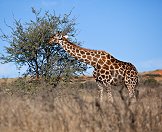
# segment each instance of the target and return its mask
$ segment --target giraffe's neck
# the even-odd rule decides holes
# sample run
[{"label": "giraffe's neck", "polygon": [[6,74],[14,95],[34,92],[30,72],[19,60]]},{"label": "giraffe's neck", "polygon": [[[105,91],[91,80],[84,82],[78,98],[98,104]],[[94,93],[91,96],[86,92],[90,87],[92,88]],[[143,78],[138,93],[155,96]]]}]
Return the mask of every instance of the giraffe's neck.
[{"label": "giraffe's neck", "polygon": [[70,42],[65,38],[63,38],[63,39],[59,41],[59,43],[63,48],[66,52],[67,52],[72,56],[76,58],[78,60],[85,63],[90,65],[94,67],[95,68],[97,67],[97,63],[99,63],[99,62],[101,59],[101,57],[104,64],[104,59],[106,62],[107,57],[109,54],[104,51],[95,50],[91,50],[84,48],[78,46]]}]

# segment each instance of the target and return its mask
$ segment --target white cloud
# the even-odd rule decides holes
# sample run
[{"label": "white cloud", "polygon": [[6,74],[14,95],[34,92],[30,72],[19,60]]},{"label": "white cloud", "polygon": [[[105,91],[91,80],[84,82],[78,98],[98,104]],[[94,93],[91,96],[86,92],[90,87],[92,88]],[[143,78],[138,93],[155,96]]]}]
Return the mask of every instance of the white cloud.
[{"label": "white cloud", "polygon": [[50,7],[58,5],[57,4],[57,2],[53,0],[49,1],[51,0],[42,0],[41,3],[41,5],[45,7]]}]

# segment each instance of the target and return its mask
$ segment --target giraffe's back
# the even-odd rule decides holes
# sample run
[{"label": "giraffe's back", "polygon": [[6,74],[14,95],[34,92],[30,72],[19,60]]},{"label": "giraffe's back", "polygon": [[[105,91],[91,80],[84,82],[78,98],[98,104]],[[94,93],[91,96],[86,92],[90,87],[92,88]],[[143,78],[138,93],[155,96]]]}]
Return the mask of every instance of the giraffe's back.
[{"label": "giraffe's back", "polygon": [[[130,78],[128,79],[130,80],[133,76],[133,78],[137,78],[137,73],[138,73],[134,65],[128,62],[121,61],[119,60],[107,53],[107,58],[106,62],[104,58],[104,61],[98,61],[97,67],[94,72],[94,77],[98,80],[102,82],[106,85],[107,84],[116,85],[114,86],[118,85],[122,85],[120,84],[125,83],[126,79]],[[100,63],[101,62],[103,63]]]}]

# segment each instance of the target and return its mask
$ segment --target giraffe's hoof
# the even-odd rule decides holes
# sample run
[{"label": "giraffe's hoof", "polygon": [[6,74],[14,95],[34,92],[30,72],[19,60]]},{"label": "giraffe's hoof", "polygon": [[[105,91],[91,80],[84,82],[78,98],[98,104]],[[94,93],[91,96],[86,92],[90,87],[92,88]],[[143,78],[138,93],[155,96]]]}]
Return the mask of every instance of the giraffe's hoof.
[{"label": "giraffe's hoof", "polygon": [[131,103],[133,103],[137,102],[137,99],[135,97],[130,99]]},{"label": "giraffe's hoof", "polygon": [[137,102],[136,98],[133,97],[129,99],[128,100],[127,104],[130,105],[132,105],[136,103]]},{"label": "giraffe's hoof", "polygon": [[111,103],[115,102],[114,101],[113,98],[107,100]]},{"label": "giraffe's hoof", "polygon": [[103,103],[98,100],[96,100],[95,103],[95,105],[98,111],[103,109],[101,107],[102,104]]}]

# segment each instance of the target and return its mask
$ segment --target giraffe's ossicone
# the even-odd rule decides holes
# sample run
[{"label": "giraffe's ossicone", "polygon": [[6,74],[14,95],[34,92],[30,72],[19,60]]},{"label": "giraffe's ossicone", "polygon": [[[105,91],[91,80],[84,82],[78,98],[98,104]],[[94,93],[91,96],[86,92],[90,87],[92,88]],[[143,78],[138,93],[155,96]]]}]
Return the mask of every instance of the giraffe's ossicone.
[{"label": "giraffe's ossicone", "polygon": [[128,62],[124,62],[117,59],[108,53],[104,51],[100,50],[92,50],[84,48],[83,48],[72,43],[68,40],[67,36],[64,36],[60,33],[58,33],[50,37],[49,42],[49,44],[53,44],[52,43],[56,44],[60,44],[64,50],[74,57],[78,60],[85,63],[90,65],[94,67],[94,70],[93,75],[98,85],[100,93],[100,100],[102,101],[103,88],[105,88],[108,94],[108,98],[112,103],[113,101],[113,100],[111,92],[111,86],[124,85],[128,90],[129,96],[130,98],[135,97],[135,92],[138,81],[138,73],[134,65]]}]

